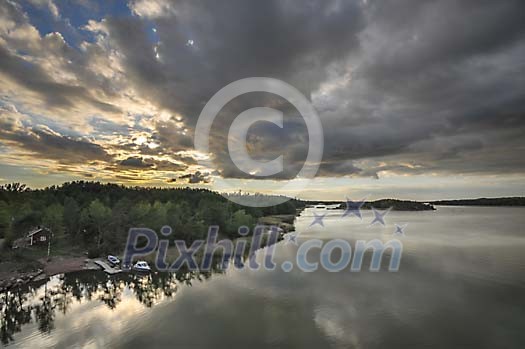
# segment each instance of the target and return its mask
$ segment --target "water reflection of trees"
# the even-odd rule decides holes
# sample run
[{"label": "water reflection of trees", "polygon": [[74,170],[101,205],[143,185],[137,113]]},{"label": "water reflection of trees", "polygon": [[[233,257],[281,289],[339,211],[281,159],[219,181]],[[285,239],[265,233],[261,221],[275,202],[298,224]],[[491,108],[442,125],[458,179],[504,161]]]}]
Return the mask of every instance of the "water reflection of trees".
[{"label": "water reflection of trees", "polygon": [[124,290],[130,290],[137,300],[147,307],[152,307],[163,299],[171,298],[175,295],[180,284],[191,286],[193,281],[202,281],[211,277],[212,273],[203,273],[192,271],[180,271],[176,273],[158,273],[146,275],[141,275],[126,273],[110,276],[102,272],[86,271],[62,275],[49,282],[45,280],[39,283],[32,283],[0,294],[0,340],[3,345],[7,345],[14,340],[13,335],[21,330],[25,324],[36,323],[41,333],[48,334],[53,331],[57,312],[65,316],[74,302],[95,301],[100,301],[112,310],[117,308],[122,301]]}]

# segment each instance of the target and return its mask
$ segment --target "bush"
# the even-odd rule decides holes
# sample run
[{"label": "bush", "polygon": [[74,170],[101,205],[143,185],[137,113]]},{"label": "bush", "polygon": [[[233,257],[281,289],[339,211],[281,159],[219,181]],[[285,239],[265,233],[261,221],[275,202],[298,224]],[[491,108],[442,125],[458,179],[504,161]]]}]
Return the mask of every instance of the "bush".
[{"label": "bush", "polygon": [[96,258],[100,257],[101,253],[101,251],[96,247],[92,247],[88,249],[88,258]]},{"label": "bush", "polygon": [[8,230],[5,234],[5,238],[3,242],[2,247],[5,250],[11,250],[14,242],[15,241],[15,237],[12,231],[10,230]]}]

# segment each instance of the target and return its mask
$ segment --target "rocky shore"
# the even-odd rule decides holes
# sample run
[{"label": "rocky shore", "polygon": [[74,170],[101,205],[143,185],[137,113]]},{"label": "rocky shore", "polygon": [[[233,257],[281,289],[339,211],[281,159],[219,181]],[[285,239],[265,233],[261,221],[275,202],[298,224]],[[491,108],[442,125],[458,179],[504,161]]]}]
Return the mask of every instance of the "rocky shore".
[{"label": "rocky shore", "polygon": [[21,271],[14,268],[7,270],[10,266],[4,263],[0,263],[0,292],[4,292],[14,287],[20,286],[32,281],[35,281],[55,275],[65,273],[86,270],[97,269],[99,268],[90,263],[92,261],[83,257],[56,257],[49,260],[39,260],[38,263],[39,267],[34,270],[26,271]]},{"label": "rocky shore", "polygon": [[13,287],[22,285],[34,280],[35,279],[40,276],[45,272],[41,269],[39,269],[31,272],[19,273],[9,273],[11,274],[4,273],[0,274],[0,292],[6,291]]}]

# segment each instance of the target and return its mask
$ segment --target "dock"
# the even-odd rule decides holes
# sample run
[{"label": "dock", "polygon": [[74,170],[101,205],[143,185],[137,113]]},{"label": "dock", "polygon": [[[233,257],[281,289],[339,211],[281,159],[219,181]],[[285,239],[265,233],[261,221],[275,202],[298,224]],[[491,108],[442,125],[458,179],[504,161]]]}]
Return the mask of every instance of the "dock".
[{"label": "dock", "polygon": [[123,272],[121,271],[123,270],[114,268],[105,262],[100,260],[97,260],[93,262],[105,271],[103,272],[105,272],[111,275],[119,273]]}]

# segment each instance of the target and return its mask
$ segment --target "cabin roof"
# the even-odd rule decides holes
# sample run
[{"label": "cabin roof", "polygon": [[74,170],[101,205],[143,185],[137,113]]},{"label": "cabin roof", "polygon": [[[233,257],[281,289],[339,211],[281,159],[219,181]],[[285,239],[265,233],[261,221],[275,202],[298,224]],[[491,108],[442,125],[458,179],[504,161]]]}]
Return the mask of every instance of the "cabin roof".
[{"label": "cabin roof", "polygon": [[34,235],[43,231],[51,231],[47,228],[43,227],[39,228],[38,228],[28,233],[27,237],[30,237]]}]

